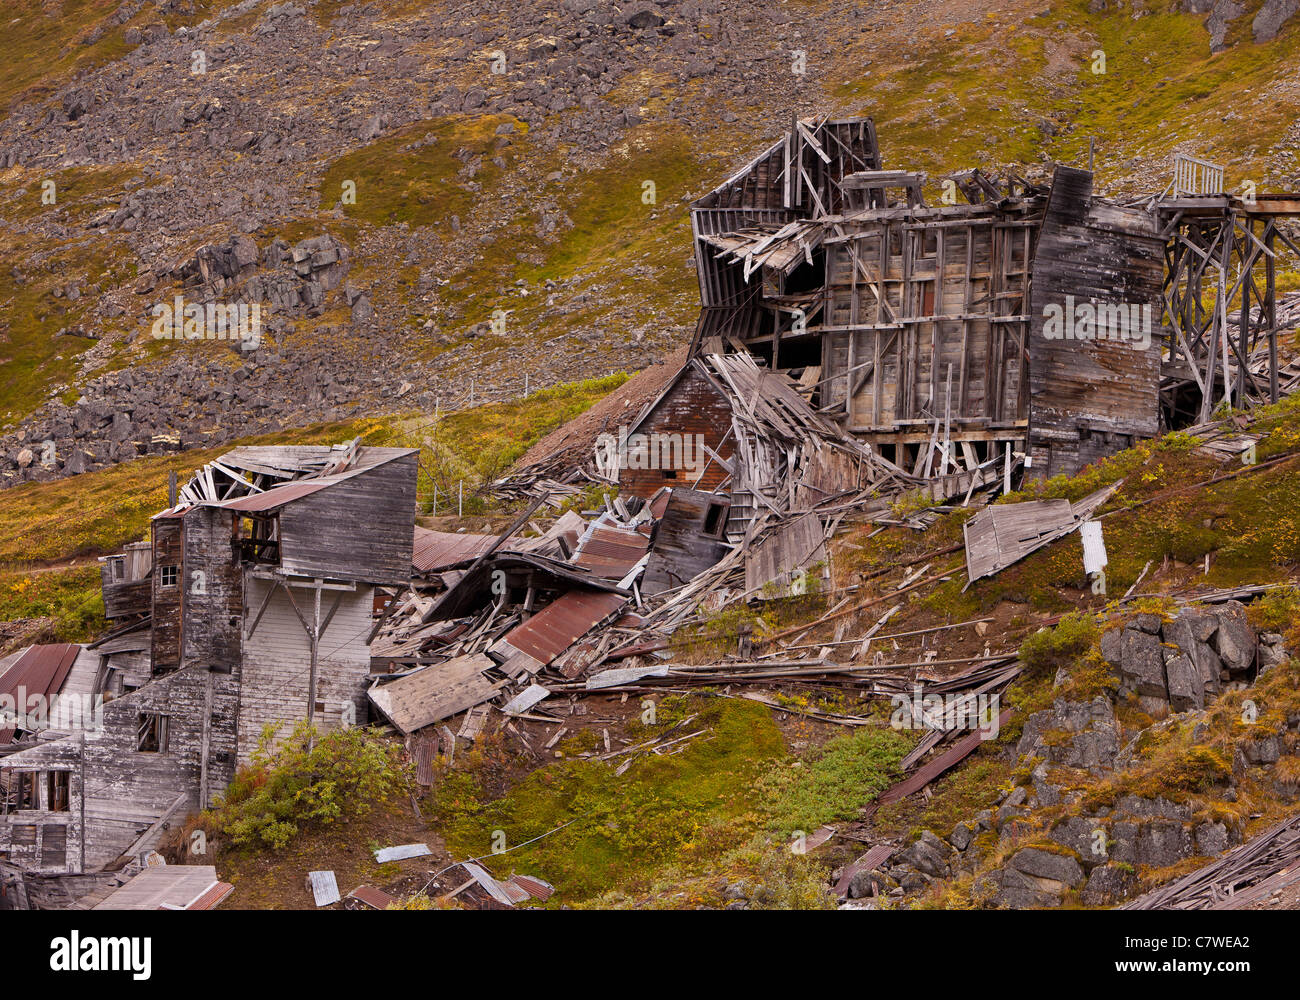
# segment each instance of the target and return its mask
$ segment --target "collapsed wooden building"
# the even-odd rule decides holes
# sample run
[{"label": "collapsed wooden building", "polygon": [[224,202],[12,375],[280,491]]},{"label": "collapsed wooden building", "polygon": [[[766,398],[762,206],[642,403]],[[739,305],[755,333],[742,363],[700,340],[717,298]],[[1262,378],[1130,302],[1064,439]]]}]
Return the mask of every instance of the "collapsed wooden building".
[{"label": "collapsed wooden building", "polygon": [[947,177],[942,205],[925,205],[922,174],[885,169],[871,119],[796,120],[788,134],[691,207],[702,309],[691,348],[698,355],[742,350],[811,387],[814,407],[912,475],[931,476],[1022,462],[1032,478],[1068,473],[1229,401],[1240,407],[1277,398],[1276,254],[1296,247],[1279,222],[1300,215],[1300,195],[1257,195],[1245,201],[1224,191],[1222,173],[1187,173],[1162,195],[1124,206],[1097,196],[1090,171],[1060,165],[1046,187],[1012,176],[1000,184],[973,169]]},{"label": "collapsed wooden building", "polygon": [[[864,685],[876,696],[909,690],[917,676],[884,663],[835,662],[823,648],[779,662],[739,652],[712,666],[675,662],[672,635],[729,604],[784,598],[828,578],[829,541],[844,517],[923,527],[932,511],[897,514],[893,502],[918,490],[936,505],[1011,491],[1015,468],[1040,477],[1069,472],[1227,402],[1242,407],[1277,398],[1300,381],[1300,366],[1281,357],[1276,255],[1296,248],[1283,223],[1300,213],[1300,196],[1259,196],[1248,203],[1222,192],[1222,176],[1182,176],[1165,194],[1125,206],[1095,196],[1091,172],[1058,166],[1049,185],[993,180],[974,170],[953,176],[943,205],[926,206],[921,174],[884,170],[872,121],[809,119],[692,207],[702,311],[688,355],[639,399],[626,399],[547,458],[494,484],[499,496],[524,508],[501,533],[438,532],[416,525],[417,452],[359,445],[237,448],[201,469],[152,520],[149,538],[102,560],[103,603],[114,628],[85,646],[36,646],[0,663],[0,697],[22,690],[94,703],[93,713],[0,716],[0,909],[14,890],[28,906],[60,906],[124,884],[170,821],[212,803],[268,732],[280,738],[304,721],[320,730],[370,721],[391,723],[426,773],[434,751],[479,736],[489,716],[559,722],[547,706],[585,694],[724,684]],[[969,523],[968,577],[975,580],[1083,522],[1103,495],[1079,503],[987,512]],[[1013,657],[984,657],[941,684],[951,691],[1007,685],[1018,670]],[[894,606],[854,645],[861,659]],[[906,593],[929,567],[910,569],[895,592]]]},{"label": "collapsed wooden building", "polygon": [[137,544],[103,562],[105,610],[118,627],[72,656],[67,667],[41,670],[43,698],[84,699],[90,707],[84,712],[30,715],[31,669],[22,675],[29,689],[0,755],[0,866],[34,906],[64,904],[116,878],[156,843],[167,823],[210,805],[269,732],[282,739],[301,720],[323,729],[367,721],[371,638],[376,588],[409,582],[413,547],[417,453],[413,450],[363,447],[240,447],[199,472],[174,505],[153,517],[147,551]]}]

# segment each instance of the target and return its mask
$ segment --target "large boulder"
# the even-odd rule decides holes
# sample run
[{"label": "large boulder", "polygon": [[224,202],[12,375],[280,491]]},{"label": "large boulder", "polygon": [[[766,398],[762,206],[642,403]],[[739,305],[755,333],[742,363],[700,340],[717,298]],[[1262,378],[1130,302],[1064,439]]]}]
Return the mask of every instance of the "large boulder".
[{"label": "large boulder", "polygon": [[954,852],[952,847],[931,831],[924,830],[919,839],[899,855],[899,859],[921,873],[934,877],[943,877],[950,873],[950,860]]},{"label": "large boulder", "polygon": [[1215,608],[1214,613],[1218,626],[1214,638],[1215,649],[1223,663],[1223,667],[1231,673],[1245,673],[1254,667],[1258,642],[1256,634],[1249,622],[1243,605],[1236,601],[1227,601]]},{"label": "large boulder", "polygon": [[1008,866],[1017,871],[1037,879],[1059,883],[1065,887],[1072,888],[1082,883],[1085,877],[1081,864],[1071,855],[1031,847],[1020,850],[1010,859]]},{"label": "large boulder", "polygon": [[[1021,739],[1016,747],[1019,757],[1042,758],[1051,763],[1066,767],[1087,769],[1093,772],[1111,768],[1120,749],[1118,730],[1112,705],[1107,697],[1099,696],[1089,702],[1058,699],[1051,708],[1032,714],[1025,724]],[[1068,738],[1060,739],[1061,732],[1070,734]]]},{"label": "large boulder", "polygon": [[1252,31],[1255,43],[1261,43],[1272,40],[1286,22],[1300,10],[1300,0],[1266,0],[1252,22]]},{"label": "large boulder", "polygon": [[1113,862],[1098,867],[1093,870],[1081,894],[1081,899],[1084,904],[1091,906],[1102,906],[1113,905],[1130,895],[1137,885],[1137,878],[1133,868],[1129,865]]},{"label": "large boulder", "polygon": [[1027,909],[1060,906],[1065,890],[1063,883],[1037,878],[1007,866],[984,874],[976,879],[973,888],[975,898],[994,908],[1003,909]]}]

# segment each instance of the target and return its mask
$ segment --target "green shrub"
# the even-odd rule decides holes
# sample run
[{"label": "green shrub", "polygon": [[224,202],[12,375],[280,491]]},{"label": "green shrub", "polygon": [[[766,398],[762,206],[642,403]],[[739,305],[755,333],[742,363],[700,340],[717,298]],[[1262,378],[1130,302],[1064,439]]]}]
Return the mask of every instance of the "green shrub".
[{"label": "green shrub", "polygon": [[304,721],[299,723],[288,738],[272,746],[273,727],[266,728],[250,766],[240,769],[216,810],[216,827],[234,845],[268,846],[276,850],[286,847],[302,829],[330,824],[340,819],[361,817],[408,789],[412,770],[401,746],[379,736],[376,732],[355,726],[321,735]]},{"label": "green shrub", "polygon": [[762,808],[772,830],[788,834],[798,830],[809,832],[833,820],[854,818],[859,810],[895,781],[898,763],[909,749],[909,741],[893,730],[865,729],[835,737],[803,760],[778,764],[758,781],[757,788],[762,798]]},{"label": "green shrub", "polygon": [[1040,676],[1053,674],[1062,667],[1074,667],[1099,641],[1099,630],[1091,615],[1077,612],[1064,615],[1055,628],[1041,630],[1027,638],[1020,648],[1020,658],[1029,674]]}]

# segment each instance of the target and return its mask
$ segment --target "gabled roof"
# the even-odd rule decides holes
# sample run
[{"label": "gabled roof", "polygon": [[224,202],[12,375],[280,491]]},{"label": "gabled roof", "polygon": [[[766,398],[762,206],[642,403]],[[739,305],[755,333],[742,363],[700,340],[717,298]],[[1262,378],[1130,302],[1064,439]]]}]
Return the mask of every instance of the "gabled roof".
[{"label": "gabled roof", "polygon": [[[240,446],[202,467],[179,491],[180,506],[205,505],[248,511],[272,509],[416,451],[411,449],[362,446],[357,438],[340,445]],[[260,499],[274,493],[274,499]]]}]

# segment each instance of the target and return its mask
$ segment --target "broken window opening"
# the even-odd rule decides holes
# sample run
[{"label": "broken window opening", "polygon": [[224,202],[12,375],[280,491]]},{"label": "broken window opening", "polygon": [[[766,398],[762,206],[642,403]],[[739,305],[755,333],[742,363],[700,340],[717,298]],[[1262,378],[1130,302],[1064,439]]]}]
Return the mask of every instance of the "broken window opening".
[{"label": "broken window opening", "polygon": [[706,513],[704,525],[704,533],[716,537],[721,536],[726,522],[725,516],[726,508],[723,504],[710,504]]},{"label": "broken window opening", "polygon": [[50,771],[48,775],[48,810],[55,812],[65,812],[70,810],[70,771]]},{"label": "broken window opening", "polygon": [[139,717],[137,733],[137,751],[144,753],[167,753],[168,725],[168,718],[158,713],[142,713]]},{"label": "broken window opening", "polygon": [[34,771],[16,771],[11,771],[11,792],[10,797],[15,811],[34,810],[39,809],[38,788],[37,780],[40,772]]},{"label": "broken window opening", "polygon": [[279,516],[277,511],[267,514],[256,514],[236,519],[235,530],[241,562],[279,565]]}]

